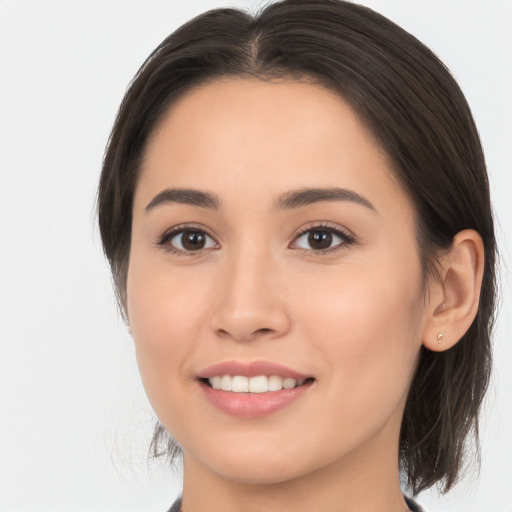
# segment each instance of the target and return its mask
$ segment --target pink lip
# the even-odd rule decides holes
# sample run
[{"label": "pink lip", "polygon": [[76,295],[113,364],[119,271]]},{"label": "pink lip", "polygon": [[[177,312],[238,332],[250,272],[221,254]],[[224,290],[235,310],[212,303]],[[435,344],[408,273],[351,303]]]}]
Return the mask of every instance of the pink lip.
[{"label": "pink lip", "polygon": [[[211,388],[204,380],[198,380],[200,386],[209,402],[221,411],[230,415],[246,418],[257,418],[271,414],[295,402],[306,393],[314,381],[306,381],[303,385],[287,390],[283,390],[264,393],[238,393]],[[199,373],[198,379],[207,379],[214,376],[231,375],[240,375],[251,377],[263,375],[267,376],[276,375],[285,378],[289,377],[298,380],[305,380],[308,376],[279,364],[267,361],[254,361],[250,362],[232,361],[227,361],[209,367]]]},{"label": "pink lip", "polygon": [[313,381],[307,382],[301,386],[292,389],[263,393],[237,393],[210,388],[204,381],[200,381],[200,386],[208,400],[221,411],[230,415],[246,418],[256,418],[265,416],[273,413],[293,403],[306,393],[311,388]]},{"label": "pink lip", "polygon": [[277,375],[284,378],[293,378],[297,380],[305,379],[309,377],[280,364],[262,360],[250,361],[252,362],[234,361],[226,361],[209,367],[203,370],[198,374],[198,378],[209,378],[220,375],[240,375],[250,377],[265,375],[266,376]]}]

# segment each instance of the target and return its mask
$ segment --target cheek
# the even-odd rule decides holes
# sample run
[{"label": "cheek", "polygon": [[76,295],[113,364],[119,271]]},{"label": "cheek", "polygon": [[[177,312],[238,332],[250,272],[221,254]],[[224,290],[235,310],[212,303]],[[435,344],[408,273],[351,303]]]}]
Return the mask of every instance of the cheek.
[{"label": "cheek", "polygon": [[324,362],[332,403],[344,404],[345,412],[350,409],[353,414],[366,414],[370,410],[375,411],[375,419],[387,414],[399,404],[409,387],[421,341],[421,271],[413,258],[410,265],[398,265],[392,261],[386,262],[381,259],[379,265],[366,265],[337,268],[325,287],[313,286],[314,276],[310,277],[312,283],[304,283],[310,291],[298,315],[307,339],[312,340],[315,352],[312,357]]},{"label": "cheek", "polygon": [[171,393],[179,402],[180,388],[183,384],[183,377],[187,377],[184,362],[188,360],[188,355],[194,352],[198,338],[198,330],[204,322],[204,298],[198,290],[183,273],[165,271],[159,267],[149,264],[138,264],[140,260],[135,257],[131,261],[128,275],[127,292],[128,298],[127,302],[130,324],[135,344],[137,360],[143,383],[149,399],[157,413],[167,406]]}]

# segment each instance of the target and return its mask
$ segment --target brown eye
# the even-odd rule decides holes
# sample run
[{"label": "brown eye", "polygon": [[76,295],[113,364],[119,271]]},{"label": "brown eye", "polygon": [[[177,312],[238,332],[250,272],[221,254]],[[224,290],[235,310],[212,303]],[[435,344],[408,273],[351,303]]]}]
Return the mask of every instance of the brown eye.
[{"label": "brown eye", "polygon": [[183,229],[170,234],[165,237],[162,243],[170,247],[173,251],[180,252],[193,252],[215,247],[216,245],[215,241],[208,235],[204,231],[192,229],[185,230]]},{"label": "brown eye", "polygon": [[204,233],[197,231],[188,231],[181,234],[181,244],[185,250],[198,250],[203,248],[206,242],[206,238]]},{"label": "brown eye", "polygon": [[325,231],[310,231],[308,235],[308,242],[311,248],[316,250],[320,250],[330,248],[333,238],[332,233]]},{"label": "brown eye", "polygon": [[319,226],[302,232],[297,238],[294,244],[296,248],[304,249],[314,252],[327,252],[339,249],[354,242],[353,236],[346,234],[342,230],[329,227]]}]

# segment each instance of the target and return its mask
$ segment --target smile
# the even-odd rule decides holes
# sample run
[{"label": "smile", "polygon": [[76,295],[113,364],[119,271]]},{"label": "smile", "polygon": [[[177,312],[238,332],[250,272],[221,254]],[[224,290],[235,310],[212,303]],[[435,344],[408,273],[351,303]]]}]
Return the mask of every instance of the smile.
[{"label": "smile", "polygon": [[278,411],[296,402],[305,395],[315,382],[315,378],[308,376],[277,363],[266,361],[243,362],[239,361],[228,361],[211,366],[198,374],[198,382],[208,402],[223,413],[244,418],[256,418],[266,416]]},{"label": "smile", "polygon": [[263,393],[280,391],[283,389],[288,390],[303,385],[306,379],[296,379],[289,377],[283,377],[276,375],[267,376],[263,375],[250,377],[239,375],[232,376],[230,375],[217,375],[207,379],[210,386],[214,389],[239,393]]}]

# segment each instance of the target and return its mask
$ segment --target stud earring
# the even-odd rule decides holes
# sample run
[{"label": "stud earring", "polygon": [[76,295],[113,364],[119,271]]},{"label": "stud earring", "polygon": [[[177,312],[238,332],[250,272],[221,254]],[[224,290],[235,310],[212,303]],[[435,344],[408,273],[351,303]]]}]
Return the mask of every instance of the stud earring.
[{"label": "stud earring", "polygon": [[443,334],[441,333],[440,332],[437,336],[438,344],[441,344],[443,340]]}]

